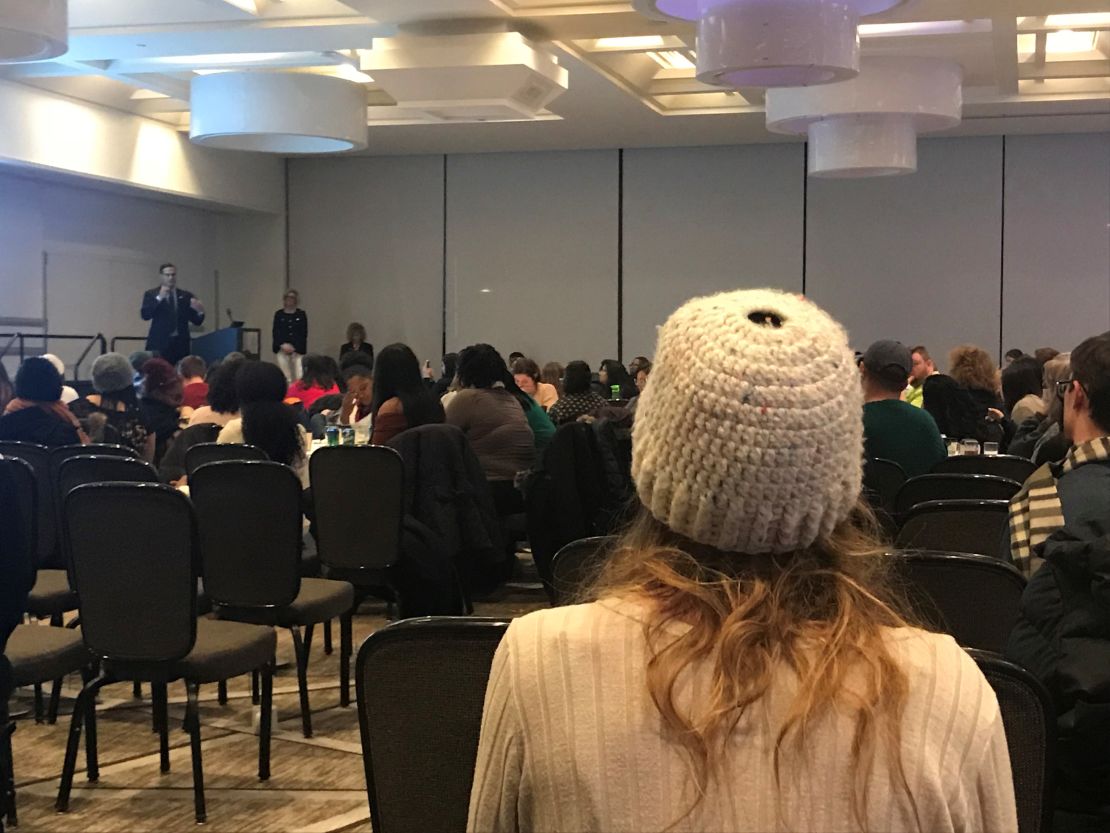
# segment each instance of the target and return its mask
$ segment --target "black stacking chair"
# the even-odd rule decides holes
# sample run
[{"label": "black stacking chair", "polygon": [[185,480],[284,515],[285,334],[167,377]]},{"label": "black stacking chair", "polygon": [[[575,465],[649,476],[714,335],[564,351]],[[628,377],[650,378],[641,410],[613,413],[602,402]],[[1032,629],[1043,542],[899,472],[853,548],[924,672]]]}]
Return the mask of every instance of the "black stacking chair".
[{"label": "black stacking chair", "polygon": [[1052,797],[1052,772],[1056,733],[1055,710],[1049,694],[1041,683],[1026,670],[992,653],[975,650],[969,651],[995,692],[999,705],[1008,745],[1017,809],[1018,833],[1049,833],[1052,829],[1053,802]]},{"label": "black stacking chair", "polygon": [[[37,569],[65,569],[65,565],[56,536],[56,513],[51,479],[50,450],[44,446],[30,443],[10,441],[0,441],[0,455],[19,458],[30,464],[34,472],[37,499],[36,514],[37,518],[36,525],[38,530],[35,565]],[[32,598],[36,594],[32,590]]]},{"label": "black stacking chair", "polygon": [[1027,583],[1020,572],[1010,564],[989,556],[935,551],[907,551],[893,554],[896,577],[914,609],[924,622],[954,637],[961,646],[1002,653],[1019,614],[1021,597]]},{"label": "black stacking chair", "polygon": [[932,501],[970,500],[996,500],[1009,501],[1021,488],[1020,482],[992,475],[964,474],[927,474],[908,479],[897,493],[894,509],[897,515],[903,516],[920,503]]},{"label": "black stacking chair", "polygon": [[945,474],[976,474],[1000,476],[1022,483],[1035,471],[1036,466],[1030,459],[1015,455],[959,455],[946,458],[933,467],[932,473]]},{"label": "black stacking chair", "polygon": [[[384,446],[338,446],[317,449],[310,458],[310,465],[317,549],[326,576],[351,583],[355,587],[356,606],[368,596],[381,591],[395,599],[398,595],[389,578],[389,571],[399,558],[404,495],[404,466],[398,451]],[[350,617],[341,624],[341,657],[352,655]],[[349,705],[348,671],[342,670],[341,705]]]},{"label": "black stacking chair", "polygon": [[465,830],[486,689],[493,656],[509,623],[502,620],[465,617],[437,617],[399,621],[372,634],[362,645],[357,659],[356,686],[363,754],[372,824],[375,833],[420,833]]},{"label": "black stacking chair", "polygon": [[264,450],[256,446],[248,444],[224,443],[199,443],[189,448],[185,456],[185,466],[187,475],[191,478],[196,469],[203,465],[215,462],[252,460],[265,461],[270,459]]},{"label": "black stacking chair", "polygon": [[[259,778],[269,778],[273,659],[277,638],[272,628],[246,624],[197,618],[196,569],[199,559],[196,520],[188,497],[162,484],[113,483],[80,485],[66,496],[63,514],[74,579],[81,602],[82,636],[100,667],[99,674],[84,685],[73,713],[56,807],[59,812],[67,812],[84,716],[93,710],[98,690],[110,682],[143,680],[162,686],[183,678],[187,691],[186,725],[191,741],[196,821],[206,821],[198,702],[199,686],[258,670],[262,684],[259,754]],[[94,719],[89,721],[86,742],[89,781],[99,780]],[[159,727],[162,772],[169,771],[168,721],[161,720]]]},{"label": "black stacking chair", "polygon": [[1009,503],[1004,500],[937,500],[916,505],[907,515],[895,540],[897,549],[914,549],[977,554],[1008,560],[1009,543],[1008,522]]},{"label": "black stacking chair", "polygon": [[865,461],[863,473],[863,486],[866,497],[873,508],[893,515],[896,496],[907,479],[907,475],[900,465],[894,461],[878,458],[871,458]]},{"label": "black stacking chair", "polygon": [[[5,817],[12,826],[17,825],[17,816],[11,734],[14,728],[9,718],[8,705],[9,687],[34,686],[36,697],[36,719],[41,722],[43,684],[84,668],[91,661],[79,633],[69,629],[31,625],[18,625],[7,642],[5,655],[11,666],[11,676],[0,680],[0,829]],[[36,492],[33,472],[28,462],[17,458],[0,457],[0,466],[9,474],[16,485],[16,499],[13,505],[0,505],[0,517],[5,518],[5,524],[17,523],[23,531],[24,552],[12,554],[25,565],[28,576],[32,571],[36,548]]]},{"label": "black stacking chair", "polygon": [[76,487],[87,483],[110,482],[158,482],[157,471],[152,464],[138,458],[132,457],[92,455],[77,455],[63,460],[56,473],[58,499],[61,506],[64,502],[65,496]]},{"label": "black stacking chair", "polygon": [[601,564],[611,551],[617,539],[615,536],[597,536],[574,541],[561,548],[556,554],[552,562],[552,574],[553,606],[572,604],[579,596],[585,585],[596,573]]},{"label": "black stacking chair", "polygon": [[[313,736],[306,675],[313,625],[341,616],[345,635],[350,633],[354,591],[349,582],[300,577],[300,545],[302,536],[301,483],[288,466],[268,461],[224,461],[198,467],[190,478],[190,493],[197,515],[205,589],[219,618],[289,628],[292,633],[297,665],[303,733],[306,738]],[[341,676],[349,675],[350,640],[345,637],[341,651]]]}]

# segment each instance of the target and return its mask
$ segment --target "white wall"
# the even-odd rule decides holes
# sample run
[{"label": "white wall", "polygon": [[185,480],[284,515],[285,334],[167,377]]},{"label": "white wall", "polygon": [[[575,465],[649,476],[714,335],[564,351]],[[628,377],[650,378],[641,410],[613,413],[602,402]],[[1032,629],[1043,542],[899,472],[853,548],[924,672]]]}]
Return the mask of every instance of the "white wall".
[{"label": "white wall", "polygon": [[[291,258],[315,331],[329,334],[316,345],[329,348],[352,315],[365,316],[389,338],[409,339],[423,358],[439,345],[445,313],[448,349],[478,340],[559,360],[583,357],[594,363],[615,352],[618,323],[617,285],[623,265],[623,359],[651,351],[654,328],[678,303],[695,294],[760,283],[808,293],[846,324],[857,348],[887,336],[927,344],[940,360],[951,346],[972,340],[996,355],[1012,346],[1069,348],[1085,335],[1110,329],[1110,134],[1011,138],[934,138],[921,141],[919,174],[871,181],[804,181],[801,144],[625,151],[623,167],[615,151],[551,152],[433,157],[394,157],[291,161]],[[448,304],[442,303],[445,247]],[[623,230],[623,259],[616,257]]]}]

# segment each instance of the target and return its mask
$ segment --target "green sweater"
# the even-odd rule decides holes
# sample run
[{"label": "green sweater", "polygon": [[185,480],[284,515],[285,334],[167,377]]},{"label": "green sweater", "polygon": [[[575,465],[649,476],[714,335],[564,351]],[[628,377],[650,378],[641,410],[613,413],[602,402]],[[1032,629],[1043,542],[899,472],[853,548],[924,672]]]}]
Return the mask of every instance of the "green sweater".
[{"label": "green sweater", "polygon": [[947,451],[933,417],[926,411],[900,400],[892,399],[865,403],[863,418],[865,441],[865,453],[868,458],[879,458],[891,460],[901,465],[909,477],[928,473],[941,460],[947,457]]}]

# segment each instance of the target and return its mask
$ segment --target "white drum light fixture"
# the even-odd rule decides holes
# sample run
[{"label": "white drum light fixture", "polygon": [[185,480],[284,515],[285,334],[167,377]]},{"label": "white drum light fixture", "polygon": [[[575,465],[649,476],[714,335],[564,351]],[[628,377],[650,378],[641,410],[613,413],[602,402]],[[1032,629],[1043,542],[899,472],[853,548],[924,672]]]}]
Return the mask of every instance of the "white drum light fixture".
[{"label": "white drum light fixture", "polygon": [[925,58],[879,57],[864,58],[860,76],[844,83],[810,88],[777,89],[768,91],[766,99],[767,127],[771,132],[809,136],[808,172],[815,177],[840,178],[909,174],[917,170],[917,134],[953,128],[960,123],[962,106],[962,68],[955,62]]},{"label": "white drum light fixture", "polygon": [[215,148],[286,154],[322,154],[364,149],[368,143],[366,90],[356,83],[333,76],[303,73],[257,72],[218,72],[196,77],[191,82],[191,105],[190,138],[197,144]]},{"label": "white drum light fixture", "polygon": [[68,47],[68,20],[66,0],[0,0],[0,64],[51,59],[64,54]]},{"label": "white drum light fixture", "polygon": [[656,19],[677,19],[697,22],[697,78],[704,83],[732,87],[794,87],[827,84],[852,78],[858,74],[860,55],[858,25],[860,18],[886,11],[902,4],[907,0],[632,0],[637,11]]}]

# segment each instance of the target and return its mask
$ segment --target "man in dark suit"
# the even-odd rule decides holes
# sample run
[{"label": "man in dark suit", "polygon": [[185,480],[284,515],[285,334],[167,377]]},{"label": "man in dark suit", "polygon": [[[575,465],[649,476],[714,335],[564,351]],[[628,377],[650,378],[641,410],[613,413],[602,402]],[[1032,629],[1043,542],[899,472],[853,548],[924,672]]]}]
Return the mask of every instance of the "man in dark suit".
[{"label": "man in dark suit", "polygon": [[205,312],[203,304],[189,292],[176,287],[177,268],[172,263],[165,263],[160,268],[161,283],[158,288],[149,290],[144,293],[141,309],[141,318],[151,321],[146,348],[173,364],[190,354],[191,342],[189,328],[190,324],[199,325],[204,322]]}]

